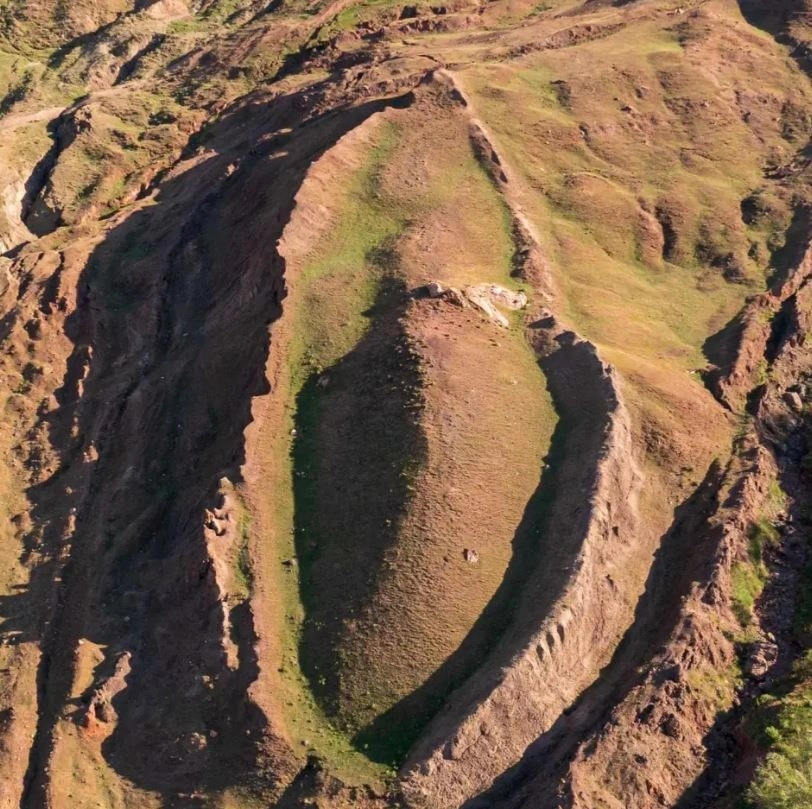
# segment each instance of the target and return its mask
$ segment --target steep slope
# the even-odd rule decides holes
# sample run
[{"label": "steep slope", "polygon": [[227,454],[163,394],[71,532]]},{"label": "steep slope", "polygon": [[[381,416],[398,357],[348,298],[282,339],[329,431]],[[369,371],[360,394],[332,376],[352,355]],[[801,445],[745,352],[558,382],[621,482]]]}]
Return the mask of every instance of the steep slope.
[{"label": "steep slope", "polygon": [[778,755],[753,731],[765,702],[792,710],[804,685],[804,584],[808,560],[810,183],[810,10],[804,2],[455,2],[450,5],[161,0],[131,3],[0,3],[0,340],[4,407],[0,592],[0,809],[211,807],[728,807],[742,796],[767,809]]}]

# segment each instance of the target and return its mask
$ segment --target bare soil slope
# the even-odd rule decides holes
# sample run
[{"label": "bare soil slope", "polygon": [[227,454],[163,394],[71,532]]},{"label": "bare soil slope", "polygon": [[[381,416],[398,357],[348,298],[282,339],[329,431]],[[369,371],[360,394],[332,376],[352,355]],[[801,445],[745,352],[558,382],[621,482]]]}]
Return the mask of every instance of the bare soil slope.
[{"label": "bare soil slope", "polygon": [[0,555],[0,809],[236,807],[464,807],[777,809],[786,782],[799,808],[812,794],[798,725],[808,689],[809,599],[812,202],[810,175],[812,8],[807,1],[457,1],[441,6],[371,1],[165,0],[129,3],[0,2],[0,382],[3,392]]}]

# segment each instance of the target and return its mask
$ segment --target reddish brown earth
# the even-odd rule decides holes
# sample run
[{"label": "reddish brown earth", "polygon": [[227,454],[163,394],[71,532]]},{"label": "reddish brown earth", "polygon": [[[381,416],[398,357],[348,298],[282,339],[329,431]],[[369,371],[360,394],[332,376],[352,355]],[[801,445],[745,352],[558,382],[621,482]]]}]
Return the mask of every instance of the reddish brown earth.
[{"label": "reddish brown earth", "polygon": [[338,807],[609,809],[775,807],[751,789],[769,748],[750,732],[768,693],[779,703],[808,648],[812,358],[812,196],[810,178],[812,4],[804,0],[666,0],[420,4],[159,0],[155,2],[0,2],[0,380],[3,393],[0,560],[0,809]]}]

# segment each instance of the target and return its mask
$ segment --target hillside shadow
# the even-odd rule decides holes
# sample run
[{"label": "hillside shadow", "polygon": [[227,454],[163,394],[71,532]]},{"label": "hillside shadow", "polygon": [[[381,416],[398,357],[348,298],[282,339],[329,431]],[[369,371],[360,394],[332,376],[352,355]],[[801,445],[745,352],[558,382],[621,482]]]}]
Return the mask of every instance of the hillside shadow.
[{"label": "hillside shadow", "polygon": [[803,14],[802,0],[737,0],[742,15],[749,24],[768,33],[780,44],[790,48],[790,55],[808,76],[812,70],[812,48],[789,29],[796,10],[800,18]]},{"label": "hillside shadow", "polygon": [[791,273],[801,262],[808,243],[808,235],[812,230],[812,206],[804,205],[796,205],[793,210],[792,218],[785,232],[782,245],[771,254],[771,275],[769,281],[770,288],[777,291],[789,278]]},{"label": "hillside shadow", "polygon": [[[423,684],[376,719],[354,737],[353,743],[375,761],[399,766],[426,726],[441,710],[450,694],[462,685],[494,652],[511,624],[526,587],[536,568],[545,558],[543,537],[550,515],[550,508],[556,492],[558,471],[566,452],[567,424],[560,419],[552,436],[547,462],[536,489],[527,504],[511,544],[511,557],[502,581],[484,609],[459,646]],[[564,579],[562,575],[560,588],[546,591],[543,599],[549,606],[560,592]],[[556,559],[555,564],[566,564],[564,560]]]},{"label": "hillside shadow", "polygon": [[565,768],[585,738],[598,733],[607,722],[613,709],[645,679],[648,663],[659,654],[678,625],[682,600],[690,591],[694,582],[709,582],[720,535],[707,531],[706,520],[712,514],[724,472],[714,461],[697,489],[674,512],[672,524],[661,540],[648,575],[644,591],[636,607],[633,621],[608,663],[595,680],[557,720],[553,725],[528,747],[520,761],[497,779],[489,789],[465,803],[462,809],[486,809],[518,794],[536,784],[542,785],[531,793],[540,801],[539,794],[553,790],[565,774]]},{"label": "hillside shadow", "polygon": [[[718,383],[732,371],[744,335],[746,308],[734,316],[723,328],[711,335],[703,342],[702,350],[709,366],[700,373],[706,387],[722,405],[727,406],[720,396]],[[771,252],[766,292],[778,294],[782,286],[789,280],[794,269],[800,265],[807,246],[805,238],[812,226],[812,208],[805,205],[796,205],[791,220],[785,231],[781,245]],[[769,340],[770,346],[780,339],[780,330],[784,324],[783,317],[780,313],[773,323]],[[768,355],[772,349],[768,345]]]},{"label": "hillside shadow", "polygon": [[781,9],[776,7],[780,4],[769,0],[737,0],[741,14],[749,24],[759,28],[774,36],[779,34],[784,22],[784,15]]},{"label": "hillside shadow", "polygon": [[[538,360],[559,418],[542,469],[538,485],[527,504],[512,541],[512,555],[500,585],[455,652],[418,688],[377,718],[352,739],[374,760],[399,766],[431,721],[443,722],[443,710],[480,701],[498,684],[501,669],[525,644],[530,633],[541,624],[569,581],[569,572],[579,552],[590,514],[583,502],[576,504],[566,493],[590,491],[608,422],[606,380],[597,373],[585,344],[571,341],[566,334],[553,341],[554,349],[545,350]],[[531,325],[532,340],[554,324],[545,321]],[[442,738],[452,737],[453,731],[444,726]]]},{"label": "hillside shadow", "polygon": [[702,370],[700,375],[704,385],[719,402],[726,406],[720,397],[718,390],[718,383],[729,374],[732,368],[743,337],[745,323],[740,311],[720,330],[706,338],[702,346],[702,351],[708,363],[708,367]]},{"label": "hillside shadow", "polygon": [[340,687],[337,666],[346,622],[358,615],[369,596],[369,581],[377,581],[389,551],[397,544],[400,526],[410,498],[412,476],[424,461],[428,449],[417,411],[416,391],[421,387],[418,360],[409,352],[407,335],[402,317],[411,296],[401,280],[384,276],[372,307],[364,314],[371,322],[360,342],[330,368],[311,374],[296,397],[296,438],[292,447],[295,542],[300,569],[300,595],[305,614],[300,645],[300,663],[313,691],[328,714],[337,712]]},{"label": "hillside shadow", "polygon": [[[82,729],[88,722],[86,708],[93,686],[77,701],[71,698],[77,650],[99,648],[110,658],[130,651],[133,663],[124,688],[111,699],[117,721],[96,728],[106,763],[136,788],[160,794],[166,807],[181,805],[197,791],[217,791],[247,779],[269,787],[299,768],[249,693],[258,673],[256,628],[247,602],[230,604],[229,638],[223,639],[224,609],[204,530],[206,510],[214,508],[221,477],[239,483],[253,398],[270,393],[265,374],[270,347],[268,325],[282,314],[285,265],[276,247],[307,169],[345,133],[390,104],[408,105],[412,95],[365,102],[307,118],[321,97],[313,91],[306,99],[295,93],[270,103],[253,101],[218,120],[210,141],[211,157],[163,183],[149,206],[139,207],[110,229],[89,257],[76,283],[76,309],[66,320],[65,333],[73,344],[55,408],[41,412],[39,425],[59,460],[58,469],[28,490],[33,525],[42,527],[30,541],[39,559],[29,586],[3,600],[4,632],[41,640],[42,657],[38,673],[38,719],[20,809],[37,809],[46,801],[51,753],[64,712]],[[236,153],[230,143],[245,144],[247,125],[259,136],[279,129],[298,133],[285,151],[275,139]],[[34,603],[52,606],[46,631],[37,634],[18,619]],[[225,640],[238,650],[235,662],[227,660]]]},{"label": "hillside shadow", "polygon": [[72,145],[80,130],[69,123],[72,112],[82,104],[80,100],[47,125],[47,130],[51,143],[46,152],[35,165],[24,184],[24,194],[20,204],[20,218],[31,233],[38,237],[42,237],[54,231],[60,224],[59,213],[48,208],[43,202],[41,198],[61,153]]},{"label": "hillside shadow", "polygon": [[109,32],[115,28],[118,20],[114,20],[86,33],[81,34],[69,40],[55,49],[48,58],[47,65],[50,70],[57,70],[62,67],[68,56],[74,51],[96,43]]}]

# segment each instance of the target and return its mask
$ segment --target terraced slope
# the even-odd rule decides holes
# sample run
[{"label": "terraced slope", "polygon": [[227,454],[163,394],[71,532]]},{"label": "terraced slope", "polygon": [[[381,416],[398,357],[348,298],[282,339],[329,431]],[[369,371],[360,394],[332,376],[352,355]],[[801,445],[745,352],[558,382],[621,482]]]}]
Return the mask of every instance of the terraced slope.
[{"label": "terraced slope", "polygon": [[161,0],[147,3],[0,3],[0,328],[3,401],[0,561],[0,809],[217,807],[680,807],[780,807],[782,783],[802,806],[810,788],[797,724],[807,690],[810,431],[809,285],[811,262],[809,3],[718,0],[607,2],[322,3]]}]

